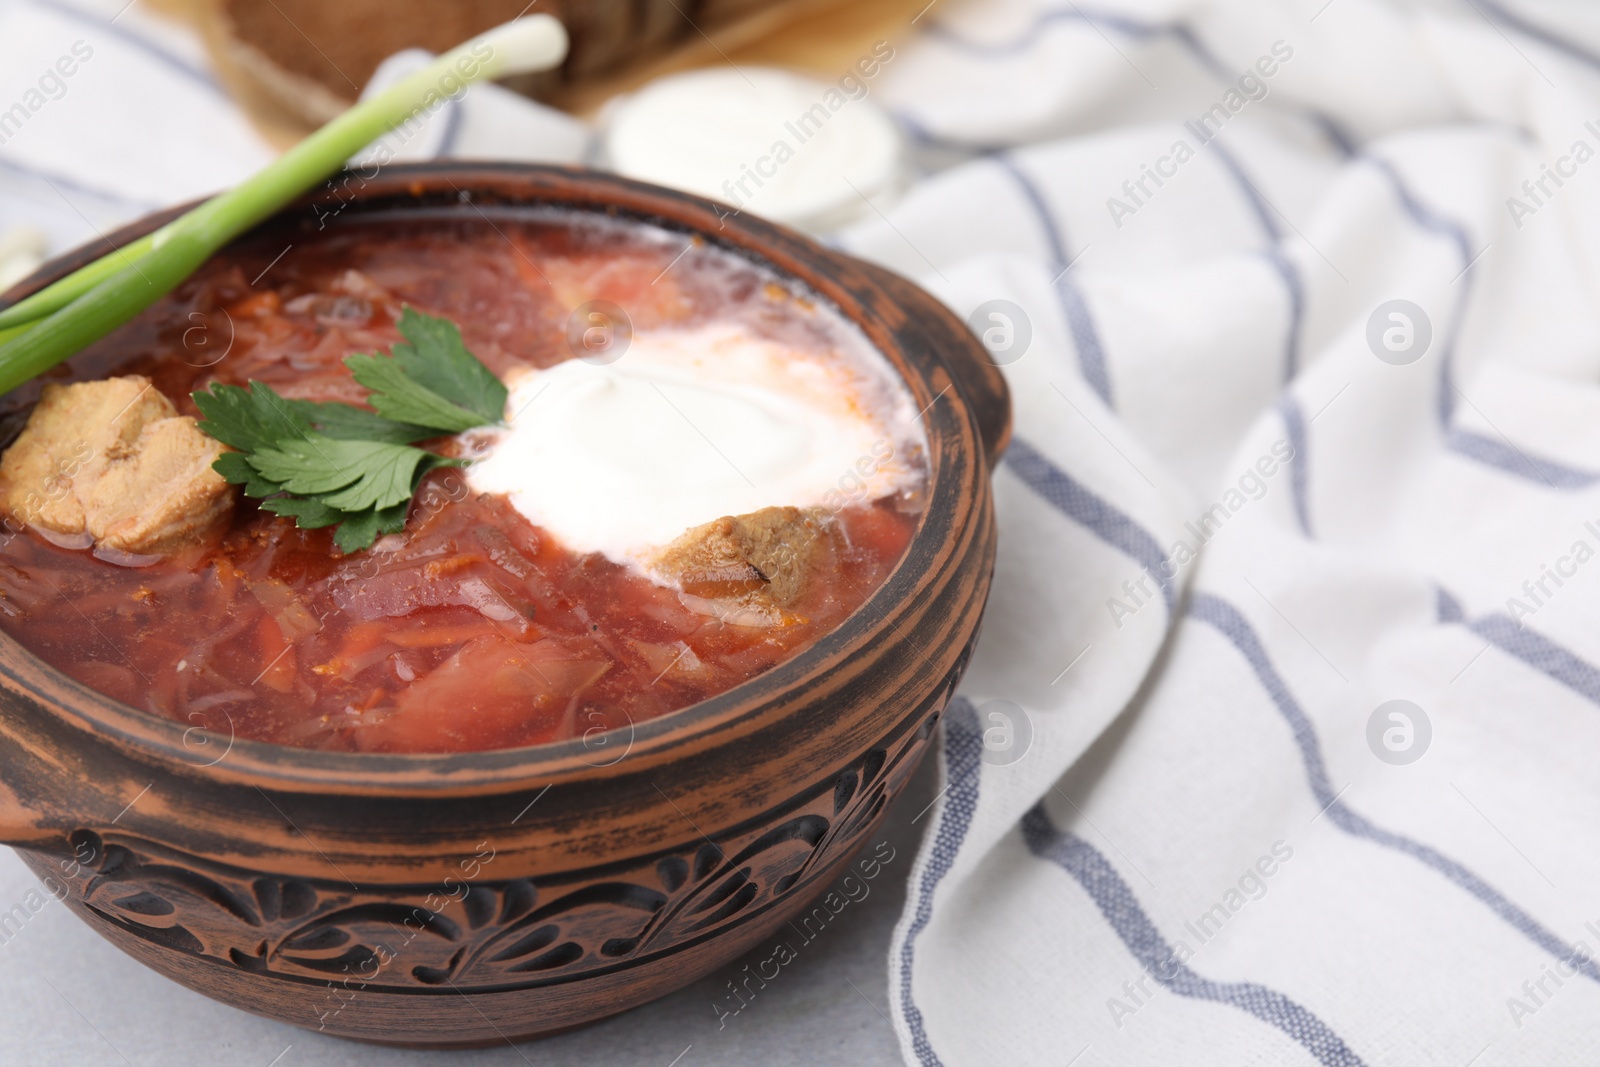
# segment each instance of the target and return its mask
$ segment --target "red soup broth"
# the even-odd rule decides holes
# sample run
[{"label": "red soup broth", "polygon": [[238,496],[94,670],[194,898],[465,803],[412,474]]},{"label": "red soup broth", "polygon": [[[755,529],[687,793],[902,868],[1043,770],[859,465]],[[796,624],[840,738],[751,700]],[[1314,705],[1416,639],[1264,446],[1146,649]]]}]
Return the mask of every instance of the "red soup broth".
[{"label": "red soup broth", "polygon": [[[824,562],[783,625],[757,625],[716,612],[601,555],[570,552],[500,497],[473,493],[459,469],[429,473],[401,532],[363,552],[341,555],[327,530],[303,530],[241,498],[224,530],[172,556],[137,567],[54,545],[26,529],[0,542],[0,628],[48,663],[90,687],[133,707],[225,735],[311,748],[383,752],[443,752],[497,749],[587,737],[653,719],[731,688],[797,653],[851,614],[889,575],[921,519],[922,493],[869,501],[840,494],[827,519]],[[585,302],[606,301],[624,309],[635,331],[731,320],[797,349],[836,352],[843,319],[756,265],[700,242],[643,225],[549,212],[507,214],[488,220],[361,221],[337,225],[311,238],[262,235],[217,256],[170,296],[51,376],[58,381],[143,373],[186,414],[198,414],[188,394],[214,383],[266,382],[286,396],[360,403],[365,394],[341,363],[348,354],[385,349],[399,339],[394,323],[405,304],[459,323],[468,347],[496,373],[574,358],[568,323]],[[6,397],[6,419],[14,435],[38,387]]]}]

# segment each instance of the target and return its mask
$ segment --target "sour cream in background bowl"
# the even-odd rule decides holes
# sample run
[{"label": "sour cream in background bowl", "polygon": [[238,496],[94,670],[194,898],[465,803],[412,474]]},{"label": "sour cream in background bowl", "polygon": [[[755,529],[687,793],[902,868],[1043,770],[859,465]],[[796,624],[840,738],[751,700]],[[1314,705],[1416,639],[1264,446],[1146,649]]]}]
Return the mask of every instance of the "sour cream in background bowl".
[{"label": "sour cream in background bowl", "polygon": [[895,53],[891,45],[883,42],[833,83],[775,68],[745,66],[708,68],[660,78],[634,93],[612,101],[602,114],[602,164],[626,176],[683,190],[813,233],[836,229],[883,209],[898,196],[907,179],[903,140],[891,117],[871,99],[872,83]]}]

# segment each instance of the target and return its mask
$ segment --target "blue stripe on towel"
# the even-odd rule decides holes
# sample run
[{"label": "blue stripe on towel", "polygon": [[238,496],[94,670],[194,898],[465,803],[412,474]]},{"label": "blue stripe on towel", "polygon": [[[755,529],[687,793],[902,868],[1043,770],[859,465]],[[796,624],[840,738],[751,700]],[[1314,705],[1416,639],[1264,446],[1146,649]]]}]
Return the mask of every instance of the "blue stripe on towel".
[{"label": "blue stripe on towel", "polygon": [[1325,1067],[1364,1067],[1364,1063],[1333,1030],[1308,1009],[1281,993],[1252,982],[1223,983],[1201,977],[1174,957],[1174,950],[1146,914],[1134,893],[1103,855],[1074,833],[1056,828],[1040,804],[1025,814],[1021,822],[1022,835],[1031,853],[1062,868],[1078,882],[1137,961],[1155,981],[1178,995],[1231,1005],[1278,1029],[1300,1044]]},{"label": "blue stripe on towel", "polygon": [[1471,6],[1480,14],[1486,14],[1494,19],[1550,48],[1591,67],[1600,68],[1600,55],[1574,41],[1570,35],[1559,34],[1534,23],[1523,15],[1494,0],[1471,0]]},{"label": "blue stripe on towel", "polygon": [[1221,143],[1220,139],[1214,138],[1206,143],[1213,149],[1218,159],[1240,189],[1253,211],[1262,230],[1269,240],[1275,243],[1282,241],[1282,231],[1273,216],[1271,206],[1255,184],[1249,179],[1236,156]]},{"label": "blue stripe on towel", "polygon": [[965,155],[969,159],[996,154],[1013,146],[1008,144],[967,142],[952,139],[933,133],[919,119],[904,111],[896,111],[891,114],[906,136],[919,146]]},{"label": "blue stripe on towel", "polygon": [[438,149],[435,153],[435,158],[443,159],[452,157],[457,147],[463,123],[463,116],[461,98],[457,96],[448,98],[445,110],[445,118],[446,126]]},{"label": "blue stripe on towel", "polygon": [[1054,464],[1022,438],[1014,436],[1004,459],[1005,465],[1033,491],[1058,511],[1087,529],[1103,541],[1155,572],[1169,612],[1174,606],[1174,583],[1162,581],[1158,568],[1167,559],[1156,539],[1133,519],[1085,487]]},{"label": "blue stripe on towel", "polygon": [[[151,202],[128,199],[112,191],[86,186],[75,179],[61,174],[43,171],[19,162],[11,157],[0,155],[0,168],[34,181],[41,181],[56,188],[61,193],[70,192],[94,198],[104,203],[128,209],[130,215],[144,214],[154,210],[159,206]],[[68,206],[78,209],[68,201]]]},{"label": "blue stripe on towel", "polygon": [[[1464,265],[1472,260],[1473,255],[1469,233],[1465,227],[1424,204],[1409,188],[1395,166],[1388,159],[1364,153],[1360,158],[1373,166],[1387,178],[1405,212],[1419,227],[1447,238],[1455,244]],[[1470,269],[1462,280],[1471,282]],[[1450,344],[1454,345],[1454,329],[1452,329]]]},{"label": "blue stripe on towel", "polygon": [[1411,856],[1477,898],[1500,918],[1558,960],[1567,960],[1590,979],[1600,984],[1600,969],[1591,958],[1575,956],[1574,949],[1469,869],[1430,846],[1377,826],[1348,807],[1331,785],[1314,728],[1271,663],[1253,628],[1239,610],[1213,594],[1197,593],[1190,600],[1189,615],[1216,628],[1245,659],[1290,728],[1299,749],[1313,795],[1332,823],[1344,832]]},{"label": "blue stripe on towel", "polygon": [[1065,9],[1049,9],[1039,13],[1022,33],[1004,42],[984,43],[961,37],[939,23],[931,21],[926,29],[929,35],[970,54],[985,56],[1011,56],[1027,50],[1035,44],[1046,28],[1055,23],[1078,23],[1102,30],[1108,29],[1139,41],[1165,36],[1174,38],[1208,71],[1226,81],[1235,79],[1238,73],[1232,70],[1206,46],[1191,26],[1181,21],[1162,23],[1141,20],[1121,13],[1087,10],[1075,4]]},{"label": "blue stripe on towel", "polygon": [[1120,14],[1085,10],[1075,5],[1066,9],[1050,9],[1038,13],[1028,27],[1018,35],[1004,42],[991,43],[979,42],[960,36],[938,22],[930,20],[926,27],[927,34],[962,51],[981,56],[1009,56],[1025,51],[1035,45],[1045,29],[1054,23],[1077,23],[1114,30],[1137,39],[1145,39],[1171,30],[1167,27],[1143,21]]},{"label": "blue stripe on towel", "polygon": [[1292,500],[1296,517],[1302,534],[1308,538],[1313,537],[1309,515],[1308,489],[1309,467],[1307,423],[1297,400],[1287,392],[1280,397],[1278,408],[1290,444],[1293,450],[1293,457],[1287,465],[1290,471]]},{"label": "blue stripe on towel", "polygon": [[1406,214],[1420,228],[1447,238],[1455,245],[1463,270],[1455,284],[1461,287],[1447,328],[1442,331],[1438,416],[1447,449],[1462,457],[1526,480],[1560,490],[1583,489],[1600,481],[1600,475],[1528,453],[1507,441],[1454,426],[1457,390],[1453,380],[1453,365],[1457,340],[1465,316],[1475,265],[1469,234],[1464,226],[1427,206],[1411,191],[1396,168],[1390,161],[1369,154],[1360,158],[1374,166],[1389,182]]},{"label": "blue stripe on towel", "polygon": [[1442,589],[1437,589],[1438,619],[1443,624],[1461,624],[1493,646],[1510,655],[1595,704],[1600,705],[1600,669],[1550,638],[1531,629],[1507,613],[1497,612],[1470,619],[1456,598]]},{"label": "blue stripe on towel", "polygon": [[1282,250],[1283,233],[1273,216],[1274,210],[1258,187],[1248,176],[1234,154],[1216,138],[1207,143],[1246,198],[1270,244],[1264,255],[1283,281],[1290,303],[1290,320],[1283,364],[1283,382],[1290,383],[1298,372],[1300,339],[1305,309],[1305,293],[1303,280],[1298,267]]},{"label": "blue stripe on towel", "polygon": [[1484,465],[1496,468],[1530,482],[1537,482],[1554,489],[1573,490],[1586,488],[1600,481],[1599,475],[1526,453],[1506,441],[1451,426],[1446,432],[1446,444],[1454,452]]},{"label": "blue stripe on towel", "polygon": [[1086,301],[1070,275],[1064,230],[1038,187],[1010,155],[1000,154],[991,158],[1012,178],[1039,219],[1050,253],[1049,269],[1053,275],[1053,285],[1073,339],[1083,377],[1108,407],[1112,406],[1112,391],[1105,354]]},{"label": "blue stripe on towel", "polygon": [[90,26],[98,33],[107,33],[141,53],[219,96],[226,97],[228,93],[209,71],[196,67],[141,35],[102,17],[57,0],[31,0],[35,6],[63,15]]},{"label": "blue stripe on towel", "polygon": [[1600,704],[1600,671],[1578,656],[1540,633],[1522,626],[1510,616],[1502,613],[1496,613],[1467,622],[1469,629],[1495,646],[1565,686],[1594,703]]},{"label": "blue stripe on towel", "polygon": [[1465,615],[1460,603],[1450,594],[1441,588],[1436,588],[1436,609],[1439,622],[1443,624],[1459,623],[1464,621]]},{"label": "blue stripe on towel", "polygon": [[1333,117],[1315,109],[1308,108],[1303,113],[1335,150],[1341,158],[1347,160],[1355,156],[1359,151],[1360,146],[1354,135]]},{"label": "blue stripe on towel", "polygon": [[968,831],[978,803],[982,748],[982,735],[974,708],[962,697],[952,699],[945,718],[943,755],[947,785],[926,866],[913,889],[913,917],[900,948],[900,1005],[920,1067],[943,1067],[927,1037],[923,1017],[913,998],[913,967],[916,940],[930,922],[934,893],[951,868]]},{"label": "blue stripe on towel", "polygon": [[1278,246],[1273,246],[1264,253],[1269,263],[1284,282],[1290,302],[1290,321],[1288,326],[1283,365],[1283,381],[1286,385],[1293,380],[1299,372],[1300,352],[1300,339],[1305,307],[1305,296],[1303,283],[1298,268]]},{"label": "blue stripe on towel", "polygon": [[[967,39],[932,20],[925,24],[927,35],[969,54],[979,56],[1008,57],[1027,50],[1037,43],[1045,29],[1053,23],[1081,23],[1102,31],[1109,30],[1141,42],[1164,36],[1176,40],[1203,69],[1224,83],[1232,83],[1240,75],[1207,46],[1192,26],[1183,21],[1160,23],[1141,20],[1119,13],[1087,11],[1075,4],[1069,9],[1051,9],[1037,14],[1029,27],[1008,41],[991,44]],[[1358,150],[1355,138],[1330,116],[1314,108],[1287,104],[1282,107],[1291,112],[1298,112],[1319,128],[1342,157],[1349,158]]]}]

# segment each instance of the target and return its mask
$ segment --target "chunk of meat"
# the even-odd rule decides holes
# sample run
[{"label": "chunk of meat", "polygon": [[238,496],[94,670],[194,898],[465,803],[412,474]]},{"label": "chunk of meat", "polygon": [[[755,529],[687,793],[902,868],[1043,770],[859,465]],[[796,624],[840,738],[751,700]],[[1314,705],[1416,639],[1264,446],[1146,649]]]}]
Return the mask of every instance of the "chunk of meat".
[{"label": "chunk of meat", "polygon": [[723,517],[684,532],[651,561],[657,573],[675,584],[689,596],[732,603],[772,622],[782,621],[786,609],[793,607],[801,598],[824,557],[829,542],[823,528],[823,513],[818,509],[771,507],[745,515]]},{"label": "chunk of meat", "polygon": [[68,542],[80,539],[132,554],[164,554],[205,533],[229,514],[237,492],[210,466],[226,446],[199,431],[195,418],[177,415],[175,407],[141,375],[46,387],[21,434],[0,459],[0,511]]}]

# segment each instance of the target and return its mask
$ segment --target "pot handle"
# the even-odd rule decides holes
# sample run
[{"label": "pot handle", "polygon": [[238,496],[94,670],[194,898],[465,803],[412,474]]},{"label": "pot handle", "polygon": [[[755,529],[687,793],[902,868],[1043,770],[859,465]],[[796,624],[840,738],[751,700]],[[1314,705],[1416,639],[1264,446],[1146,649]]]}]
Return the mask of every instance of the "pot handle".
[{"label": "pot handle", "polygon": [[936,354],[949,373],[960,395],[975,417],[989,468],[994,469],[1010,441],[1012,417],[1010,395],[1006,380],[980,340],[945,304],[903,277],[877,265],[851,258],[848,265],[869,274],[876,285],[887,292],[893,303],[901,309],[904,319],[894,331],[904,347],[929,349]]}]

